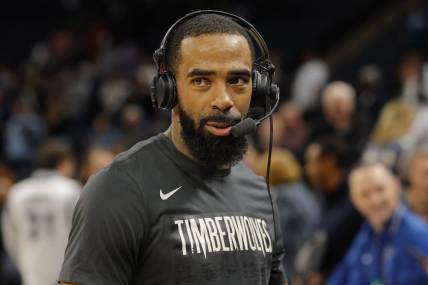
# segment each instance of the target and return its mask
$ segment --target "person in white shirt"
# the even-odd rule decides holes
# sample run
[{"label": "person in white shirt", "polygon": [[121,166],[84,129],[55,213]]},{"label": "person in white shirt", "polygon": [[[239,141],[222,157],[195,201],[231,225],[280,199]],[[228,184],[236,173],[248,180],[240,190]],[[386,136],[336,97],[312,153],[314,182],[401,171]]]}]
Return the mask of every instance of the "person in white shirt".
[{"label": "person in white shirt", "polygon": [[30,177],[14,185],[10,191],[2,215],[2,232],[6,250],[16,264],[22,276],[23,285],[51,285],[56,284],[69,234],[73,210],[81,190],[81,185],[71,178],[75,170],[75,164],[70,148],[63,142],[53,140],[42,145],[37,154],[37,167]]}]

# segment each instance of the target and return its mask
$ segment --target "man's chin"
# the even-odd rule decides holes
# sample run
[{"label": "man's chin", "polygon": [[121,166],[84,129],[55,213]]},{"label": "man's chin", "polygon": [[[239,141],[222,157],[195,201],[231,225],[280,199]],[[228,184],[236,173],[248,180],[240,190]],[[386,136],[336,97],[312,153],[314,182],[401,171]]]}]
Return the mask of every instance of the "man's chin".
[{"label": "man's chin", "polygon": [[245,137],[236,138],[230,135],[232,125],[236,122],[229,120],[218,120],[218,118],[211,118],[211,120],[201,121],[199,123],[199,127],[195,127],[195,123],[191,118],[184,110],[179,109],[180,122],[182,127],[181,135],[192,155],[203,165],[209,168],[222,168],[236,164],[241,160],[247,148],[247,145]]}]

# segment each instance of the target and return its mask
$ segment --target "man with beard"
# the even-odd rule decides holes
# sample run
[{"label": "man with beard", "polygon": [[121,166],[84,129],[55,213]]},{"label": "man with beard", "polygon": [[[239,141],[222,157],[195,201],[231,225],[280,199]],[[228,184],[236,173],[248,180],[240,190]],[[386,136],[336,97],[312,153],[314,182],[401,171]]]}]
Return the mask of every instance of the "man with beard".
[{"label": "man with beard", "polygon": [[[165,46],[165,53],[160,60],[154,56],[160,70],[154,85],[154,94],[172,87],[178,98],[168,105],[172,112],[172,123],[166,132],[139,143],[115,159],[112,164],[91,178],[87,184],[74,214],[73,224],[60,278],[61,284],[242,284],[285,284],[280,266],[281,252],[279,229],[275,229],[271,206],[264,181],[252,173],[240,160],[247,149],[244,136],[232,137],[232,127],[247,117],[254,94],[256,78],[260,79],[253,69],[255,54],[248,26],[244,20],[232,15],[214,11],[203,11],[188,15],[176,22],[165,37],[160,50]],[[163,100],[162,96],[154,97],[155,101]]]},{"label": "man with beard", "polygon": [[328,280],[327,285],[350,285],[383,284],[406,285],[417,285],[428,284],[428,228],[426,222],[407,209],[401,202],[401,186],[399,181],[385,165],[378,163],[373,164],[364,164],[357,167],[351,172],[349,180],[350,194],[352,202],[361,214],[365,217],[366,221],[361,228],[344,258],[338,265]]}]

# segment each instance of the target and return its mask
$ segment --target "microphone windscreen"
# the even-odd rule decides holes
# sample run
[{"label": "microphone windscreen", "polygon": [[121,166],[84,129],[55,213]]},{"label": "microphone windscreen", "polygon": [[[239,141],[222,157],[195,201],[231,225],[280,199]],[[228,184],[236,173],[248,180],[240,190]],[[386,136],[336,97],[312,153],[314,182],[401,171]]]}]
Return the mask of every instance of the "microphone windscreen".
[{"label": "microphone windscreen", "polygon": [[247,118],[232,127],[231,134],[235,137],[240,137],[247,134],[254,132],[256,130],[257,126],[256,121],[251,118]]}]

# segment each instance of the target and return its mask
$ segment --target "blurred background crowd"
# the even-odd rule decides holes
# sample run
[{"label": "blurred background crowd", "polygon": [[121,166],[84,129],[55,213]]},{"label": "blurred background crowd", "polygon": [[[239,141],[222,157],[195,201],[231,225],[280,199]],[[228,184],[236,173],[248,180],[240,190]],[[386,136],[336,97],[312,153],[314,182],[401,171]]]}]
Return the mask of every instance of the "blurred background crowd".
[{"label": "blurred background crowd", "polygon": [[[156,70],[151,57],[169,26],[186,12],[208,8],[228,11],[243,17],[255,25],[270,46],[272,60],[277,67],[276,80],[281,89],[281,102],[274,116],[273,156],[270,181],[275,189],[282,222],[286,250],[285,265],[290,279],[297,284],[322,284],[345,254],[363,221],[349,199],[347,178],[351,167],[360,162],[382,162],[401,180],[403,192],[403,200],[411,210],[428,221],[428,3],[422,0],[402,1],[341,1],[289,0],[279,4],[268,1],[215,1],[146,1],[118,0],[90,1],[72,0],[50,1],[29,1],[17,0],[0,3],[0,29],[2,37],[0,48],[0,203],[5,205],[8,192],[13,185],[31,176],[37,166],[37,150],[54,140],[67,146],[68,170],[61,173],[84,184],[90,175],[109,163],[115,155],[139,141],[165,130],[169,124],[169,113],[152,109],[149,95],[149,88]],[[266,175],[266,152],[269,136],[269,124],[262,124],[257,133],[251,137],[251,146],[244,161],[258,174]],[[0,252],[4,264],[0,270],[0,284],[21,284],[2,246]]]}]

